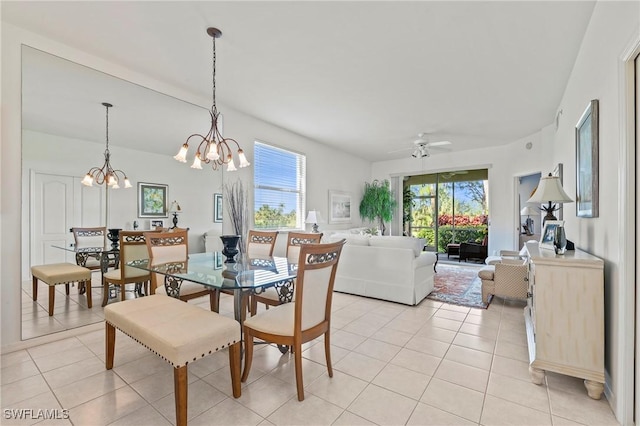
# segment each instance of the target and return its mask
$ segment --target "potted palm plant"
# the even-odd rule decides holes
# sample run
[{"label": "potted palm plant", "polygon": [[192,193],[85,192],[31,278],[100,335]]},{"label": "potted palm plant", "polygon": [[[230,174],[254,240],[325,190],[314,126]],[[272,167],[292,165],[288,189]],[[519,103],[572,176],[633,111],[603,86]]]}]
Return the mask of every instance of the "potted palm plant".
[{"label": "potted palm plant", "polygon": [[367,219],[372,222],[378,222],[382,235],[384,235],[386,230],[385,223],[391,221],[393,216],[393,212],[397,204],[390,187],[390,182],[386,179],[382,181],[376,180],[370,183],[366,181],[363,197],[359,207],[360,215],[362,219]]}]

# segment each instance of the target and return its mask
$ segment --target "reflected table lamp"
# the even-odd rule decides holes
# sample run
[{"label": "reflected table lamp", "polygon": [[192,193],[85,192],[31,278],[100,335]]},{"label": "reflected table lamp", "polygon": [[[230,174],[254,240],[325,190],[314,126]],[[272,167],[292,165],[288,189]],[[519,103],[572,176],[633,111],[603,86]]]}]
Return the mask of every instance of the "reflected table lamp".
[{"label": "reflected table lamp", "polygon": [[533,235],[534,233],[534,222],[532,218],[530,216],[538,214],[538,211],[534,208],[529,206],[525,206],[520,212],[521,217],[522,216],[527,216],[527,218],[525,222],[526,228],[525,230],[527,235]]},{"label": "reflected table lamp", "polygon": [[319,211],[310,210],[308,213],[305,223],[310,224],[312,224],[312,232],[315,233],[319,233],[318,226],[318,222],[319,224],[322,220],[321,216],[319,212]]},{"label": "reflected table lamp", "polygon": [[172,221],[174,226],[170,228],[173,229],[177,228],[178,222],[178,214],[183,212],[180,206],[177,201],[174,200],[171,204],[170,208],[169,209],[169,213],[173,213],[173,217]]},{"label": "reflected table lamp", "polygon": [[537,188],[527,203],[541,204],[548,203],[548,205],[540,208],[546,212],[546,215],[543,219],[543,224],[548,220],[557,220],[553,213],[560,208],[558,205],[553,203],[563,203],[574,202],[563,189],[558,176],[553,176],[550,172],[549,175],[541,178]]}]

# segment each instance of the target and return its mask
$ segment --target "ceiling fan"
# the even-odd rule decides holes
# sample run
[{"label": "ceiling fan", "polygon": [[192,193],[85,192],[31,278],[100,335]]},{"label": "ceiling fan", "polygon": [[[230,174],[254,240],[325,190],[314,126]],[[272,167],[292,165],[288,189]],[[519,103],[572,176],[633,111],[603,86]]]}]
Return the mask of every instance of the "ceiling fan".
[{"label": "ceiling fan", "polygon": [[428,139],[429,134],[425,133],[418,133],[418,139],[413,141],[413,147],[409,147],[398,150],[390,151],[390,153],[398,152],[413,149],[412,157],[417,158],[422,158],[430,156],[430,149],[434,148],[437,149],[443,149],[444,146],[451,145],[451,141],[436,141],[430,142]]},{"label": "ceiling fan", "polygon": [[454,175],[468,174],[468,171],[466,170],[458,170],[460,171],[455,171],[440,173],[441,176],[446,179],[451,179]]}]

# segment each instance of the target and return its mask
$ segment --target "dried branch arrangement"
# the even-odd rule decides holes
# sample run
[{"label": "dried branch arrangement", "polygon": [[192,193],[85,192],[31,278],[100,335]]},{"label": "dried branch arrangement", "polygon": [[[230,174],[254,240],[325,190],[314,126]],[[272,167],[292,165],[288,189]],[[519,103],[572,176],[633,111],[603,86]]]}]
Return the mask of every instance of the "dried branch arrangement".
[{"label": "dried branch arrangement", "polygon": [[232,183],[224,185],[227,206],[233,229],[236,235],[241,236],[238,248],[243,255],[245,251],[245,243],[249,225],[249,214],[247,193],[246,193],[243,182],[240,179]]}]

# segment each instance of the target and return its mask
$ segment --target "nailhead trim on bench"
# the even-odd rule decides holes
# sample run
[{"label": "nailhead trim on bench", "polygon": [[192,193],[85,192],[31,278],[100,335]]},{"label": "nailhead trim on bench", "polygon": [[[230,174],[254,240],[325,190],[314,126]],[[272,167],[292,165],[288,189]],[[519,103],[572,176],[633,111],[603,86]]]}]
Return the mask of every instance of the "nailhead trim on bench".
[{"label": "nailhead trim on bench", "polygon": [[[175,368],[183,367],[181,365],[176,365],[161,354],[157,352],[136,338],[132,336],[114,324],[108,321],[105,321],[114,327],[140,344],[145,347],[158,356],[169,363]],[[215,349],[215,351],[211,350],[206,354],[202,354],[201,357],[205,357],[205,356],[226,348],[238,342],[234,340],[234,341],[223,346]],[[198,357],[194,357],[192,361],[197,361]],[[184,366],[188,365],[189,361],[184,362]]]}]

